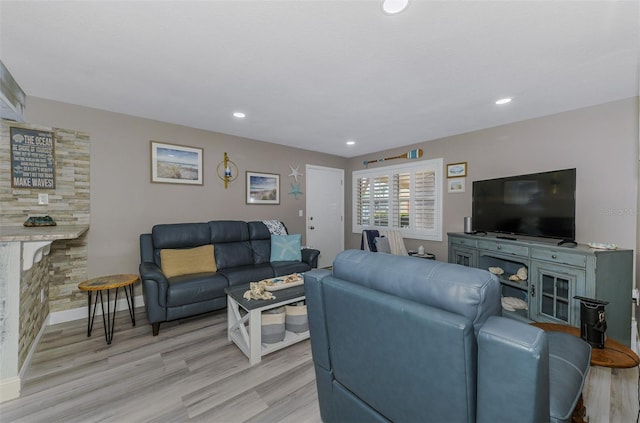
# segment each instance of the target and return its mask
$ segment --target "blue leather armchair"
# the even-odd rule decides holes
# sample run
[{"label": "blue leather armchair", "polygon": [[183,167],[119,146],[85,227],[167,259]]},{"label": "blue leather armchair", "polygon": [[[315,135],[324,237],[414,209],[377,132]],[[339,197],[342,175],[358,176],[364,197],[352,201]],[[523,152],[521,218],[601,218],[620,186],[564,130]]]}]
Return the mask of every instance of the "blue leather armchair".
[{"label": "blue leather armchair", "polygon": [[336,256],[332,271],[321,269],[305,273],[305,285],[313,356],[321,416],[324,422],[568,422],[577,403],[589,368],[591,347],[580,338],[558,332],[548,333],[528,324],[501,317],[500,283],[488,271],[428,260],[350,250]]},{"label": "blue leather armchair", "polygon": [[[140,234],[140,247],[141,263],[139,268],[148,320],[152,325],[153,336],[158,335],[161,322],[174,320],[227,307],[225,288],[273,277],[299,272],[304,272],[316,267],[320,251],[313,249],[303,249],[301,262],[270,262],[271,248],[271,234],[262,221],[247,222],[241,221],[211,221],[207,223],[188,223],[156,225],[149,234]],[[161,249],[181,249],[198,247],[213,243],[217,272],[209,272],[175,276],[168,278],[162,273],[160,253]]]}]

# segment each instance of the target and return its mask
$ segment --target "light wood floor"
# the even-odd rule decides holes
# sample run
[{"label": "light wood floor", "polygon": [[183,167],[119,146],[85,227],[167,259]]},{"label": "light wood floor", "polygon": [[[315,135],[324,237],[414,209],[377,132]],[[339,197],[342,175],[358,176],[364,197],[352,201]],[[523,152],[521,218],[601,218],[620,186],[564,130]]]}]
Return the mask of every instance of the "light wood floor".
[{"label": "light wood floor", "polygon": [[[195,318],[162,324],[159,337],[152,337],[143,309],[137,309],[137,327],[132,327],[126,311],[118,314],[113,344],[109,346],[105,343],[101,320],[96,319],[92,338],[86,338],[86,321],[74,321],[48,327],[33,357],[20,398],[0,404],[0,422],[175,422],[186,421],[221,422],[320,422],[314,373],[308,340],[266,356],[258,366],[250,367],[247,359],[234,344],[226,340],[226,311],[217,312]],[[638,408],[637,390],[638,369],[615,370],[593,367],[584,391],[589,423],[612,422],[635,422]]]}]

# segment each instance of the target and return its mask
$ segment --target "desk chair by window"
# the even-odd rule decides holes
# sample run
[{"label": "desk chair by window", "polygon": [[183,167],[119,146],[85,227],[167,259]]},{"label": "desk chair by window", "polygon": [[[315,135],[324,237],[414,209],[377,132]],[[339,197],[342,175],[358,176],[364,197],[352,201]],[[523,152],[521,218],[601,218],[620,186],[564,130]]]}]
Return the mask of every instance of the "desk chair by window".
[{"label": "desk chair by window", "polygon": [[376,230],[363,230],[361,241],[361,250],[385,253],[396,255],[408,255],[401,233],[396,230],[384,230],[380,231]]}]

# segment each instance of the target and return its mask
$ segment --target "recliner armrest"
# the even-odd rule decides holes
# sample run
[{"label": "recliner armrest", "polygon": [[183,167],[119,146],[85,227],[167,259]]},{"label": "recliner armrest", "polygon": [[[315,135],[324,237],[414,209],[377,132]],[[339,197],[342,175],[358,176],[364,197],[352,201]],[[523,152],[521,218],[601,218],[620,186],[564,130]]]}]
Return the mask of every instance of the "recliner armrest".
[{"label": "recliner armrest", "polygon": [[316,249],[308,248],[303,248],[301,251],[302,257],[302,261],[308,264],[313,268],[317,268],[318,256],[319,258],[320,251]]},{"label": "recliner armrest", "polygon": [[154,263],[148,262],[144,262],[139,265],[139,272],[143,287],[143,292],[145,296],[145,303],[151,304],[153,298],[147,298],[147,292],[150,290],[144,289],[146,285],[151,284],[157,285],[153,291],[157,291],[158,297],[154,302],[162,307],[166,307],[166,297],[169,283],[159,266]]},{"label": "recliner armrest", "polygon": [[478,332],[477,393],[477,423],[506,421],[531,422],[550,421],[549,388],[549,350],[547,337],[544,331],[533,326],[503,317],[493,316],[488,319]]},{"label": "recliner armrest", "polygon": [[160,283],[168,283],[166,276],[163,273],[159,266],[154,263],[148,262],[144,262],[140,264],[139,269],[141,279],[152,279],[156,280]]}]

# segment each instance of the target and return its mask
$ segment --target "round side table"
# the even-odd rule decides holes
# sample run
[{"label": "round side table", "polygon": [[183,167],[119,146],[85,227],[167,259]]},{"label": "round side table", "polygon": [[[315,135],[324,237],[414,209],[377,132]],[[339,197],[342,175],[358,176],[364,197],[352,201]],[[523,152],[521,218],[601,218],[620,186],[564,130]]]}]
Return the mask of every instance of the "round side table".
[{"label": "round side table", "polygon": [[[602,349],[593,347],[592,349],[590,365],[594,366],[598,366],[617,369],[632,368],[640,365],[640,359],[636,353],[628,347],[621,343],[613,339],[607,338]],[[533,323],[531,324],[545,331],[557,331],[581,337],[580,328],[569,326],[564,324],[548,323]],[[585,422],[584,417],[586,415],[582,394],[572,417],[572,422],[577,423],[581,423]]]},{"label": "round side table", "polygon": [[[115,318],[119,288],[123,288],[127,301],[129,312],[133,327],[135,324],[133,285],[140,280],[137,274],[121,274],[100,277],[81,282],[77,287],[83,291],[87,291],[88,297],[88,317],[87,336],[90,337],[92,331],[99,295],[101,306],[105,337],[107,344],[111,344],[113,338]],[[111,310],[110,297],[110,291],[115,288],[113,310]],[[106,292],[106,301],[107,305],[105,310],[103,291]],[[92,302],[92,295],[95,291],[95,297],[93,303],[93,311],[91,310]]]},{"label": "round side table", "polygon": [[[628,347],[621,343],[613,339],[607,338],[603,349],[596,348],[592,348],[591,363],[589,364],[610,368],[632,368],[640,365],[640,359],[636,353]],[[580,329],[576,327],[566,325],[553,323],[533,323],[532,325],[540,328],[546,331],[557,331],[567,333],[575,336],[580,337]]]}]

